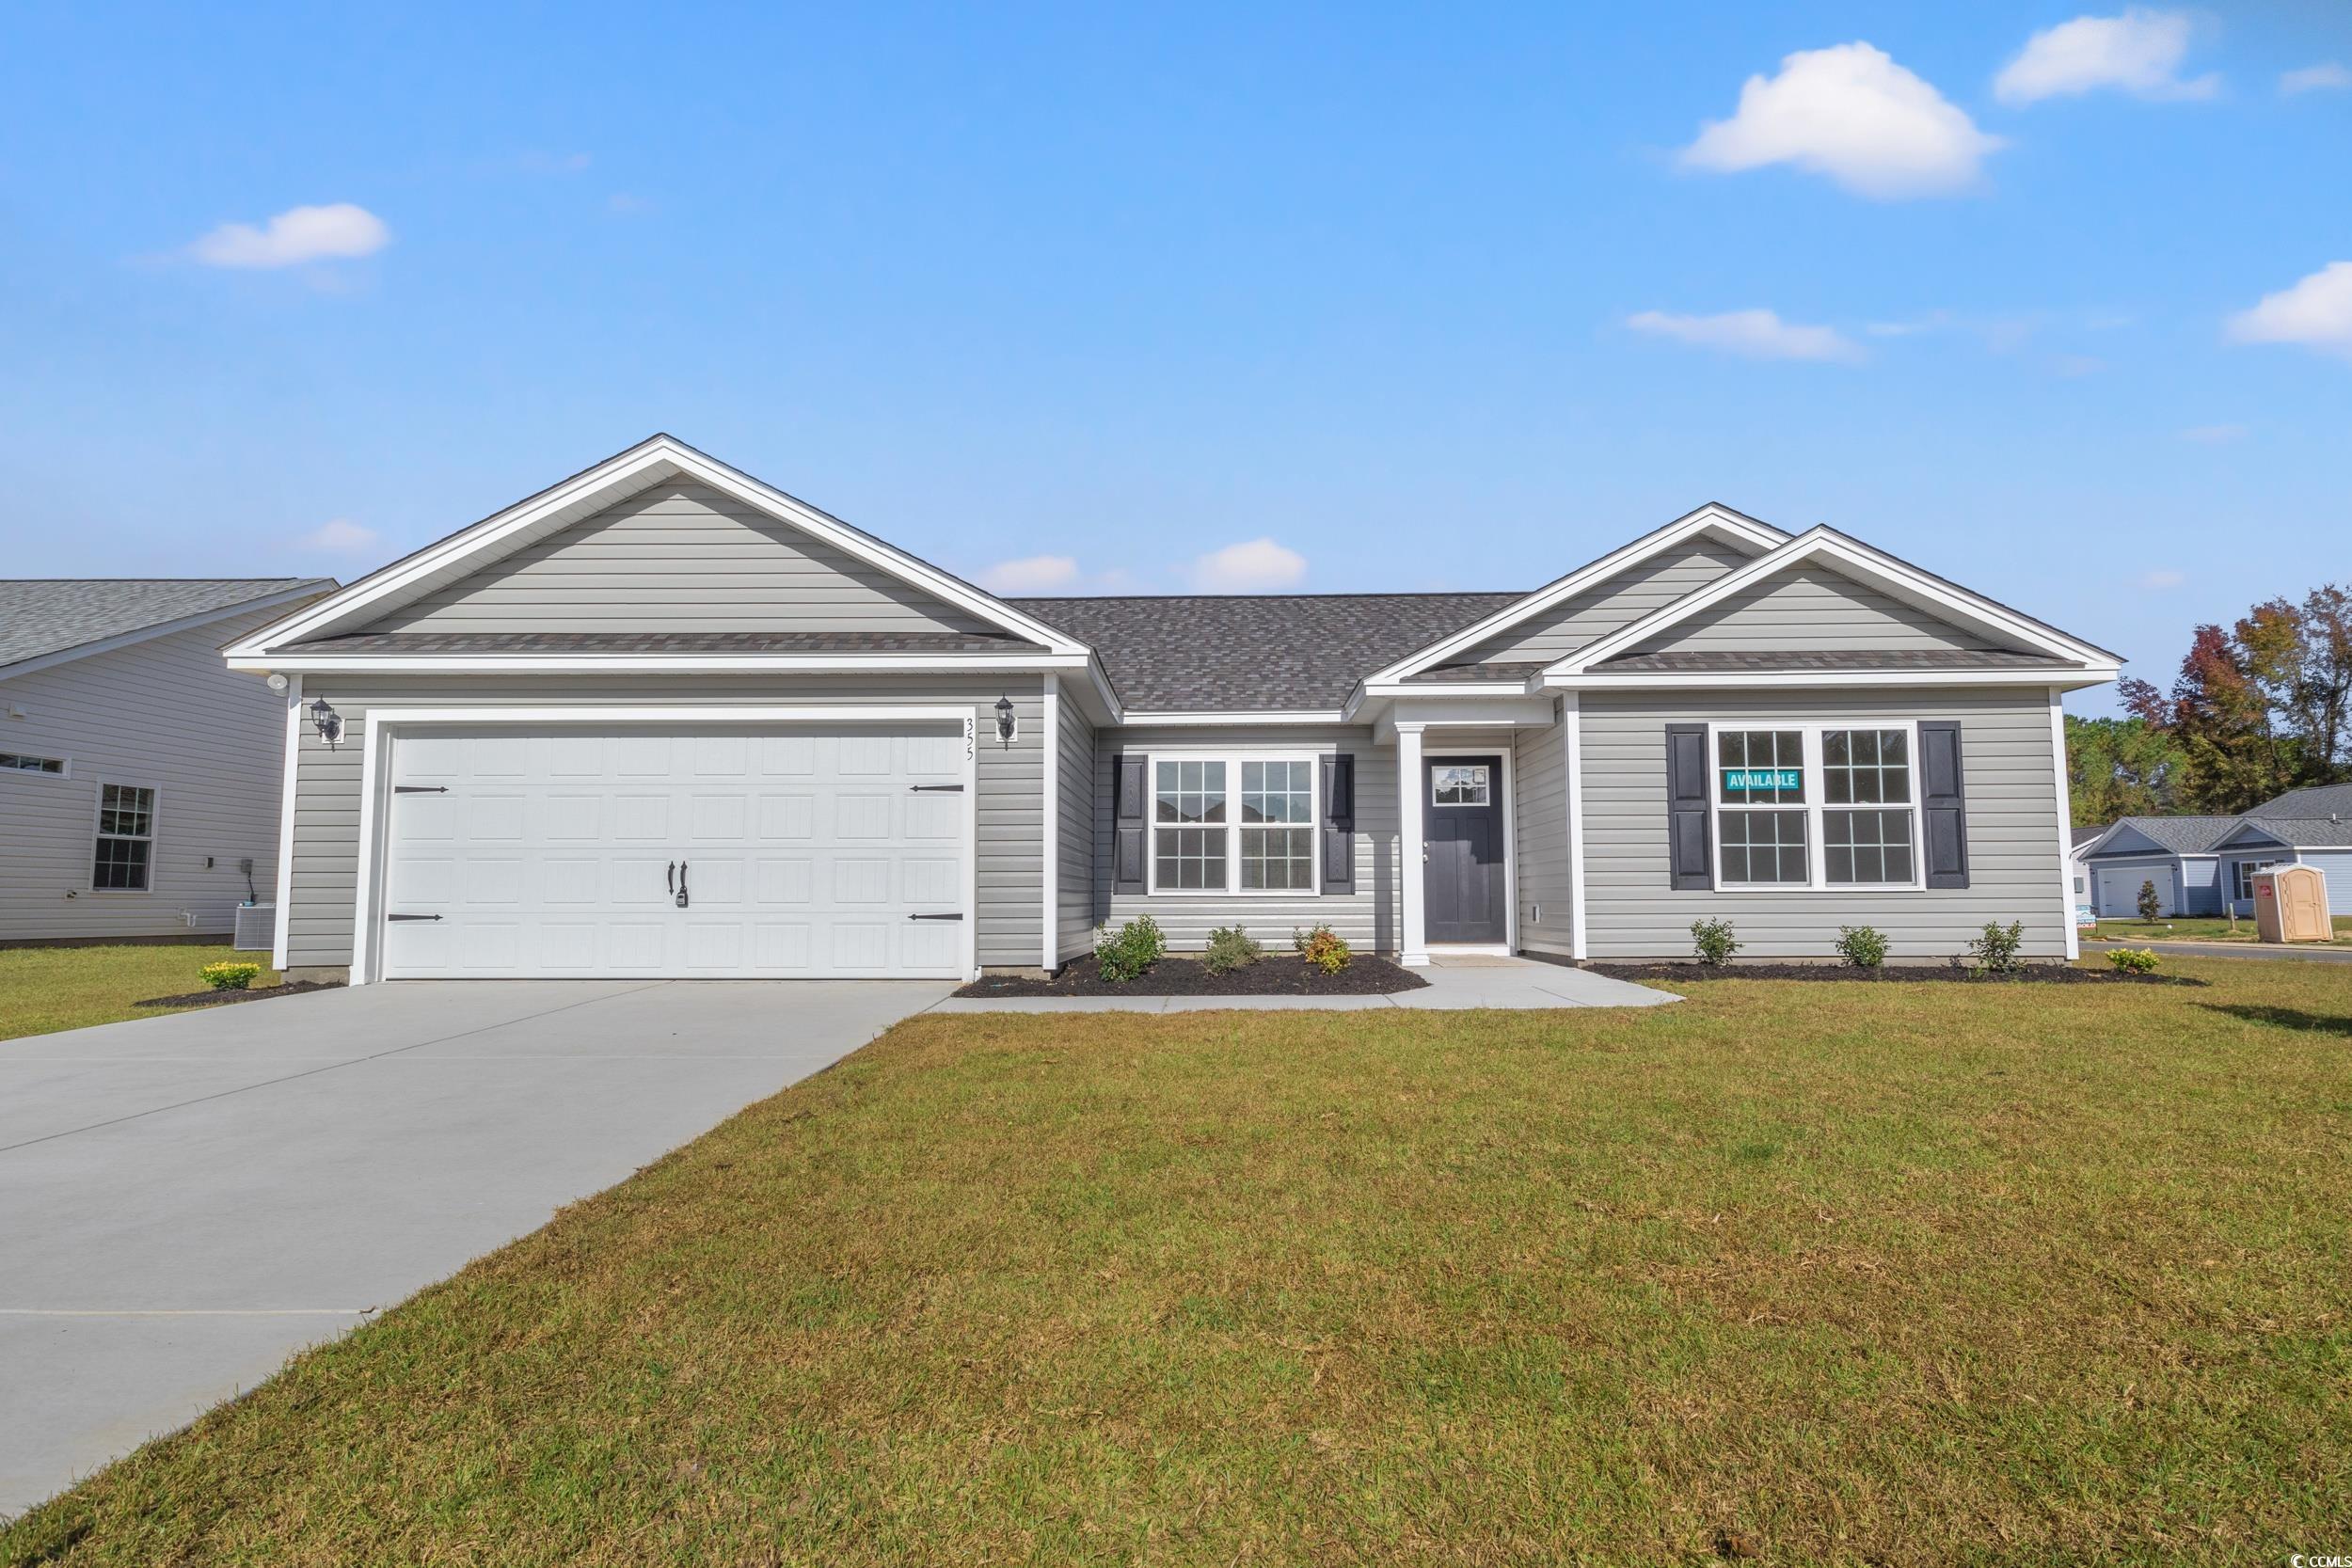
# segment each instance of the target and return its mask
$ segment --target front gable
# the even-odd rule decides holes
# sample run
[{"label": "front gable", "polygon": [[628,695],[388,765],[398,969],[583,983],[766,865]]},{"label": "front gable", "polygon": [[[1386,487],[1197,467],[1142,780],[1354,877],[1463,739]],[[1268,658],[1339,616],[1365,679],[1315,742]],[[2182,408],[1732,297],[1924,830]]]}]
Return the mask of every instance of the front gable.
[{"label": "front gable", "polygon": [[2226,834],[2217,845],[2217,849],[2227,850],[2258,849],[2262,850],[2291,849],[2296,847],[2276,828],[2266,825],[2260,819],[2249,819]]},{"label": "front gable", "polygon": [[2086,859],[2092,860],[2118,857],[2175,856],[2178,852],[2156,842],[2126,821],[2117,824],[2090,852],[2076,852]]},{"label": "front gable", "polygon": [[1709,530],[1628,567],[1544,611],[1490,637],[1446,661],[1450,665],[1549,662],[1689,594],[1742,565],[1762,551],[1756,545]]},{"label": "front gable", "polygon": [[1806,562],[1766,575],[1700,612],[1627,649],[1628,656],[1704,651],[1763,653],[1846,650],[1994,650],[2022,652],[2012,641],[1998,640],[1895,598],[1884,590],[1817,562]]},{"label": "front gable", "polygon": [[664,480],[350,629],[358,633],[650,633],[743,632],[977,634],[1001,631],[977,615],[709,485],[683,477]]}]

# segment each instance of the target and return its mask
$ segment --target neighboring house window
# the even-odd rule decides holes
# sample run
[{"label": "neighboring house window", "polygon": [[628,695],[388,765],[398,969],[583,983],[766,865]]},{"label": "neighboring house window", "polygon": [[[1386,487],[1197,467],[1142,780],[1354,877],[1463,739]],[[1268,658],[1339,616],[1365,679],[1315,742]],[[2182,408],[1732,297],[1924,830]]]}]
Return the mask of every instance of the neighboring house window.
[{"label": "neighboring house window", "polygon": [[1152,893],[1315,892],[1315,839],[1316,760],[1311,757],[1154,757]]},{"label": "neighboring house window", "polygon": [[151,886],[156,790],[149,787],[104,784],[101,787],[92,881],[92,889],[100,891],[147,891]]},{"label": "neighboring house window", "polygon": [[1914,730],[1904,726],[1779,725],[1769,728],[1715,727],[1714,733],[1716,835],[1719,886],[1729,888],[1915,887],[1918,885]]},{"label": "neighboring house window", "polygon": [[67,771],[67,763],[62,759],[49,758],[26,754],[0,752],[0,770],[14,770],[63,776]]},{"label": "neighboring house window", "polygon": [[1490,802],[1491,795],[1490,768],[1486,765],[1442,765],[1432,768],[1432,802],[1434,806],[1487,806]]},{"label": "neighboring house window", "polygon": [[2078,897],[2086,893],[2086,879],[2078,875],[2073,878],[2073,891]]},{"label": "neighboring house window", "polygon": [[2242,902],[2251,901],[2254,895],[2252,879],[2256,873],[2281,863],[2277,858],[2251,860],[2233,863],[2233,901]]}]

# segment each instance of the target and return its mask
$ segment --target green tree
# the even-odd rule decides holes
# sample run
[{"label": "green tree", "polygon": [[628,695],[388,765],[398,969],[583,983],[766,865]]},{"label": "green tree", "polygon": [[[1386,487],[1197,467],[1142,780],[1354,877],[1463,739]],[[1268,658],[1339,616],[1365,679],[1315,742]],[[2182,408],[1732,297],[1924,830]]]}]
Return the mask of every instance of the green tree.
[{"label": "green tree", "polygon": [[2124,816],[2165,815],[2178,810],[2186,767],[2185,753],[2177,739],[2138,718],[2081,719],[2069,714],[2065,721],[2071,805],[2074,826],[2103,825]]}]

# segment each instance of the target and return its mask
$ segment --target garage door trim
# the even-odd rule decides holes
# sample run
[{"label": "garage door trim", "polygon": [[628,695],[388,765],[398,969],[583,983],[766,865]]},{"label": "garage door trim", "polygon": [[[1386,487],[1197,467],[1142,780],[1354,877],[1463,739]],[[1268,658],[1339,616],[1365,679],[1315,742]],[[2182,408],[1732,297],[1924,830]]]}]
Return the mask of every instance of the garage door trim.
[{"label": "garage door trim", "polygon": [[383,913],[378,907],[386,848],[380,830],[389,785],[387,743],[394,730],[424,725],[678,727],[951,722],[959,725],[963,739],[964,858],[962,966],[968,976],[977,974],[977,709],[969,705],[816,705],[755,706],[681,704],[663,706],[580,705],[426,707],[378,706],[364,711],[358,723],[362,758],[351,984],[366,984],[380,978],[381,960],[374,939]]}]

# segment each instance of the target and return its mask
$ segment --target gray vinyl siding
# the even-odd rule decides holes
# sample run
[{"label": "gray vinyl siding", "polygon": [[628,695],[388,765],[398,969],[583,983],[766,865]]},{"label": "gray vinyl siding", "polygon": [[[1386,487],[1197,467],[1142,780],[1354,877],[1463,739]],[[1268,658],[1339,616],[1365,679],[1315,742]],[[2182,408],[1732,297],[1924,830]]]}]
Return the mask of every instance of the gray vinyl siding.
[{"label": "gray vinyl siding", "polygon": [[999,629],[707,486],[669,481],[565,528],[370,624],[372,631],[602,632],[781,631],[970,632]]},{"label": "gray vinyl siding", "polygon": [[[229,932],[248,888],[239,859],[253,860],[253,886],[265,903],[275,895],[283,758],[284,701],[257,676],[230,673],[218,655],[220,645],[288,612],[284,604],[0,680],[0,751],[68,759],[70,776],[0,771],[0,940],[164,936]],[[150,892],[92,892],[96,810],[103,782],[151,787],[158,791]]]},{"label": "gray vinyl siding", "polygon": [[[2352,851],[2307,850],[2298,857],[2302,863],[2321,870],[2325,876],[2330,917],[2352,916]],[[2243,911],[2251,911],[2249,903],[2241,907]]]},{"label": "gray vinyl siding", "polygon": [[1698,651],[1784,652],[1900,649],[1985,649],[2004,646],[1969,628],[1953,626],[1868,585],[1810,562],[1771,575],[1637,645],[1633,652]]},{"label": "gray vinyl siding", "polygon": [[[762,675],[682,677],[312,676],[304,699],[324,696],[347,722],[340,748],[329,751],[307,723],[302,732],[294,808],[294,866],[289,911],[289,964],[341,969],[351,961],[356,891],[363,727],[370,709],[387,705],[449,706],[675,705],[681,723],[691,723],[695,706],[803,705],[973,705],[977,726],[976,948],[982,965],[1035,968],[1041,953],[1041,699],[1037,676],[953,676]],[[1009,749],[997,743],[993,705],[1002,693],[1015,704],[1018,734]]]},{"label": "gray vinyl siding", "polygon": [[[1596,958],[1687,958],[1692,921],[1719,916],[1733,921],[1745,958],[1816,958],[1831,954],[1840,925],[1872,925],[1888,935],[1896,958],[1936,960],[1956,954],[1988,922],[2023,922],[2026,953],[2039,958],[2062,957],[2072,900],[2059,863],[2066,833],[2058,806],[2058,758],[2053,754],[2048,692],[2033,688],[1961,689],[1587,692],[1583,704],[1582,774],[1589,953]],[[1751,718],[1798,721],[1842,718],[1957,718],[1962,723],[1970,887],[1912,892],[1679,892],[1668,886],[1665,725]]]},{"label": "gray vinyl siding", "polygon": [[1571,887],[1572,866],[1566,811],[1565,736],[1561,724],[1519,730],[1513,736],[1514,844],[1517,859],[1518,945],[1522,949],[1566,956],[1572,953]]},{"label": "gray vinyl siding", "polygon": [[1057,958],[1062,961],[1091,947],[1094,926],[1094,793],[1096,733],[1066,690],[1059,701],[1060,723],[1057,786]]},{"label": "gray vinyl siding", "polygon": [[[1270,948],[1286,949],[1293,927],[1327,922],[1358,951],[1394,953],[1398,947],[1398,811],[1395,747],[1375,747],[1369,728],[1329,726],[1279,730],[1262,726],[1129,729],[1104,733],[1097,750],[1094,783],[1094,923],[1119,923],[1142,913],[1152,914],[1176,950],[1200,950],[1212,927],[1237,922]],[[1192,749],[1223,746],[1233,752],[1332,749],[1355,754],[1354,890],[1325,895],[1114,895],[1111,890],[1114,758],[1122,751],[1151,752],[1155,745]]]},{"label": "gray vinyl siding", "polygon": [[1753,551],[1710,535],[1702,535],[1591,587],[1540,616],[1506,628],[1451,661],[1456,663],[1548,661],[1563,657],[1590,642],[1708,584],[1752,559]]}]

